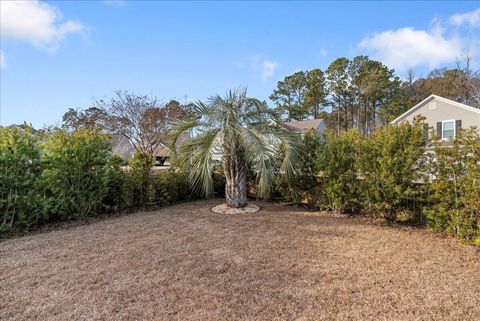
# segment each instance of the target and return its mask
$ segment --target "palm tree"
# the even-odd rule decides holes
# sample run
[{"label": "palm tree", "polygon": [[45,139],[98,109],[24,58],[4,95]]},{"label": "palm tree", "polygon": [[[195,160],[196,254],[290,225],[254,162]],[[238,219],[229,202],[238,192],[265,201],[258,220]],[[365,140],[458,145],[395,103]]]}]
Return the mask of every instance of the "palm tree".
[{"label": "palm tree", "polygon": [[256,177],[257,189],[257,194],[261,199],[270,196],[271,186],[279,176],[288,179],[292,177],[296,170],[299,159],[298,147],[300,138],[282,126],[272,111],[263,103],[256,99],[246,97],[246,89],[228,91],[226,97],[213,96],[208,99],[207,103],[199,102],[195,103],[192,116],[175,124],[172,135],[171,146],[173,151],[177,140],[186,132],[190,131],[194,137],[183,144],[176,152],[179,160],[189,172],[190,178],[194,188],[208,197],[213,195],[213,184],[212,173],[214,165],[214,156],[221,156],[226,182],[225,194],[228,207],[240,208],[247,205],[247,169],[252,169]]}]

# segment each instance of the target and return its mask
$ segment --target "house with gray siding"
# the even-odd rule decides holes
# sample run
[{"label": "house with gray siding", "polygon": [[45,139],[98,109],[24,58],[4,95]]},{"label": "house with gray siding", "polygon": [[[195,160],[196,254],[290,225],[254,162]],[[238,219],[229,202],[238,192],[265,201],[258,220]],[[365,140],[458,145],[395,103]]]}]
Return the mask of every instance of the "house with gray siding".
[{"label": "house with gray siding", "polygon": [[391,124],[397,124],[404,121],[412,122],[416,116],[421,116],[425,117],[425,126],[434,130],[438,137],[445,140],[456,136],[460,128],[466,128],[475,127],[480,131],[480,109],[432,94],[428,97],[391,122]]}]

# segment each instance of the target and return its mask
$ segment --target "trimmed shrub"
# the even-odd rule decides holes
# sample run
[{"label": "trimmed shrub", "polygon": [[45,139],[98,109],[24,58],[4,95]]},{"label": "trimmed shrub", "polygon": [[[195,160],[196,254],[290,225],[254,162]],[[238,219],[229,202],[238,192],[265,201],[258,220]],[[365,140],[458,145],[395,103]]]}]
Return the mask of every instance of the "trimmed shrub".
[{"label": "trimmed shrub", "polygon": [[145,208],[151,206],[154,200],[154,194],[152,170],[153,160],[150,156],[145,153],[136,152],[133,158],[130,162],[131,173],[127,174],[132,176],[128,178],[132,184],[132,203],[134,208]]},{"label": "trimmed shrub", "polygon": [[43,221],[45,217],[43,209],[43,197],[40,188],[40,177],[43,167],[41,156],[41,151],[38,138],[33,133],[32,129],[28,127],[24,129],[14,127],[12,128],[0,128],[0,208],[1,218],[0,233],[7,231],[16,226],[23,227],[28,227]]},{"label": "trimmed shrub", "polygon": [[300,151],[300,156],[301,162],[296,179],[287,183],[280,181],[276,191],[285,197],[283,198],[290,202],[301,203],[306,204],[311,207],[317,207],[321,205],[322,195],[323,192],[321,186],[320,179],[318,175],[319,170],[318,169],[319,165],[317,160],[319,156],[321,145],[321,140],[317,132],[313,130],[309,130],[302,138],[302,147]]},{"label": "trimmed shrub", "polygon": [[408,211],[413,198],[418,198],[419,189],[417,185],[419,181],[421,172],[418,168],[422,167],[425,143],[423,126],[419,121],[412,125],[405,123],[377,128],[373,134],[362,141],[359,147],[358,167],[364,177],[361,183],[361,188],[363,195],[363,207],[372,214],[381,216],[390,221],[396,220],[398,213]]},{"label": "trimmed shrub", "polygon": [[133,209],[133,182],[132,175],[127,171],[123,171],[122,166],[126,163],[123,159],[116,155],[110,155],[106,165],[107,193],[102,202],[103,209],[108,212],[115,212]]},{"label": "trimmed shrub", "polygon": [[305,136],[304,141],[306,153],[302,157],[303,162],[301,173],[296,181],[286,186],[281,186],[280,190],[285,200],[306,203],[320,208],[347,213],[357,213],[364,210],[376,216],[380,215],[389,220],[396,220],[398,213],[407,213],[414,218],[415,211],[420,212],[422,204],[421,194],[422,190],[418,184],[422,173],[420,169],[425,161],[423,156],[425,143],[422,123],[418,120],[413,126],[406,123],[396,126],[387,126],[378,128],[371,136],[365,137],[355,130],[348,131],[337,136],[334,132],[327,132],[321,144],[318,138]]},{"label": "trimmed shrub", "polygon": [[155,200],[154,205],[161,206],[169,205],[177,202],[187,200],[193,198],[191,191],[190,185],[188,179],[188,175],[184,172],[177,171],[176,169],[170,168],[168,171],[160,172],[157,176],[155,180]]},{"label": "trimmed shrub", "polygon": [[435,153],[431,155],[428,165],[429,173],[432,179],[428,185],[429,205],[422,210],[428,219],[428,225],[433,228],[472,242],[480,246],[480,134],[473,129],[460,130],[460,135],[451,141],[452,146],[445,146],[440,142],[435,143]]},{"label": "trimmed shrub", "polygon": [[286,186],[281,184],[278,190],[284,200],[305,203],[325,209],[349,213],[363,212],[375,216],[379,216],[389,221],[408,220],[423,224],[426,216],[428,226],[454,235],[480,246],[480,135],[475,129],[461,130],[459,136],[453,139],[450,145],[440,142],[435,143],[435,153],[425,152],[425,135],[422,119],[417,119],[413,124],[403,123],[399,125],[379,127],[371,136],[363,137],[357,131],[351,130],[338,136],[331,132],[326,133],[324,140],[316,154],[313,142],[305,141],[306,150],[312,152],[302,155],[302,170],[296,181]]},{"label": "trimmed shrub", "polygon": [[44,145],[45,159],[45,169],[42,175],[44,187],[49,196],[47,200],[48,204],[47,211],[57,219],[66,220],[89,216],[101,210],[103,201],[108,194],[108,163],[110,155],[109,137],[95,130],[80,130],[70,133],[58,130],[48,137]]},{"label": "trimmed shrub", "polygon": [[[147,154],[136,154],[129,167],[122,167],[125,161],[110,152],[110,137],[97,130],[83,129],[71,132],[56,130],[42,137],[42,144],[31,128],[21,129],[15,128],[0,128],[0,233],[7,232],[13,228],[23,229],[47,222],[78,219],[102,213],[158,207],[193,198],[187,175],[175,168],[157,174],[152,171],[152,160]],[[216,190],[224,191],[224,177],[218,173],[215,179]]]},{"label": "trimmed shrub", "polygon": [[328,202],[325,208],[335,211],[353,213],[360,211],[361,201],[361,195],[359,187],[357,164],[358,154],[358,150],[362,140],[362,137],[357,130],[351,130],[337,136],[332,132],[325,133],[325,141],[321,148],[318,160],[318,168],[320,171],[322,185]]}]

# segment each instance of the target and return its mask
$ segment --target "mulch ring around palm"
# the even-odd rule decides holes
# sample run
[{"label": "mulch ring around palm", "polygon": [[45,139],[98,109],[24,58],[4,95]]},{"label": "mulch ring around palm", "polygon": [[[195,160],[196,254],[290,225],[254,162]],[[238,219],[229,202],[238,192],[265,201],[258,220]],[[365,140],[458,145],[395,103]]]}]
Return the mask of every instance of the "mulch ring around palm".
[{"label": "mulch ring around palm", "polygon": [[226,203],[222,203],[224,204],[217,205],[212,208],[212,211],[216,213],[222,214],[226,214],[230,215],[239,214],[254,213],[259,211],[260,210],[260,206],[250,203],[245,206],[245,207],[241,208],[237,208],[229,207]]}]

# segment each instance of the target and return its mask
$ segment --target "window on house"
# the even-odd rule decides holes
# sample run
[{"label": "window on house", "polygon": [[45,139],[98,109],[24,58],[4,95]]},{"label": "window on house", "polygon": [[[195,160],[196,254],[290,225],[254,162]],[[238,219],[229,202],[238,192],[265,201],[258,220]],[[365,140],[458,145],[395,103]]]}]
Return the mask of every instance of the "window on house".
[{"label": "window on house", "polygon": [[453,120],[449,121],[443,121],[442,124],[442,139],[446,139],[450,138],[455,137],[455,121]]}]

